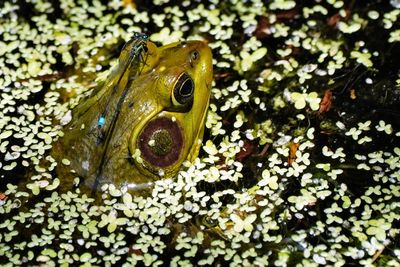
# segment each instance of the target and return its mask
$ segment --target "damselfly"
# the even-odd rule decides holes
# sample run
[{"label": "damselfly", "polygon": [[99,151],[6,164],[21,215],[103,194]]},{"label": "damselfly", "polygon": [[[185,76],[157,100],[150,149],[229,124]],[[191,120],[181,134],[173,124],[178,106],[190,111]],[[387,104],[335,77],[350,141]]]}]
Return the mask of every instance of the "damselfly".
[{"label": "damselfly", "polygon": [[[145,63],[146,59],[147,45],[148,35],[139,33],[134,33],[134,36],[123,47],[119,60],[117,68],[108,76],[106,83],[108,92],[98,96],[99,103],[106,103],[98,109],[99,115],[97,122],[96,137],[96,144],[103,146],[104,151],[100,161],[98,172],[98,175],[102,173],[104,162],[108,153],[110,139],[113,134],[117,119],[118,119],[122,105],[125,99],[131,83],[142,71],[141,65],[142,67]],[[93,188],[95,190],[101,179],[101,177],[97,175]]]},{"label": "damselfly", "polygon": [[[145,58],[143,53],[147,52],[147,45],[148,35],[135,32],[133,37],[125,44],[122,50],[117,69],[119,77],[114,85],[112,90],[113,94],[117,93],[120,82],[126,70],[129,70],[131,76],[135,76],[140,74],[141,70],[140,65],[145,63]],[[125,98],[127,91],[127,86],[122,91],[119,100],[116,102],[112,101],[108,101],[99,116],[98,121],[98,128],[100,131],[109,119],[114,120],[118,117],[119,110]],[[104,136],[105,133],[103,133],[98,136]],[[115,105],[116,104],[115,108],[110,107]],[[111,125],[114,124],[110,121]],[[113,108],[113,111],[109,110]],[[112,130],[112,128],[108,130]],[[114,78],[110,77],[112,79]]]}]

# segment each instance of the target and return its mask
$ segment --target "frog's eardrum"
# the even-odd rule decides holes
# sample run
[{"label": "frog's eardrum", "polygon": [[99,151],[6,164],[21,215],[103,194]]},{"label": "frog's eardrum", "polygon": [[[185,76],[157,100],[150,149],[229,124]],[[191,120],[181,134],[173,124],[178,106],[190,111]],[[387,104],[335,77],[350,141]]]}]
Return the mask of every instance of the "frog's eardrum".
[{"label": "frog's eardrum", "polygon": [[179,158],[183,150],[183,136],[181,127],[176,122],[169,118],[165,117],[158,117],[148,123],[141,133],[138,140],[138,147],[141,152],[142,156],[145,160],[153,165],[161,168],[169,166],[175,163]]}]

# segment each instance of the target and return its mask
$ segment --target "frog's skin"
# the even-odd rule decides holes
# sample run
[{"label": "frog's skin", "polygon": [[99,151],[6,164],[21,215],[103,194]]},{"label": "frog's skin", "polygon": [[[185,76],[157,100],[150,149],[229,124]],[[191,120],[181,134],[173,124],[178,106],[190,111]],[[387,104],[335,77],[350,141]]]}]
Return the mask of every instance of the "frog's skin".
[{"label": "frog's skin", "polygon": [[[76,177],[81,177],[81,185],[96,193],[104,183],[113,184],[117,188],[139,189],[151,185],[155,180],[174,177],[184,160],[193,160],[198,154],[204,130],[204,123],[209,102],[212,79],[212,56],[210,48],[203,41],[191,41],[174,43],[159,47],[146,40],[131,39],[124,47],[119,58],[119,62],[106,79],[90,97],[74,109],[72,120],[64,129],[64,136],[54,144],[52,155],[58,161],[57,174],[65,185]],[[65,164],[61,163],[63,159],[68,159],[71,164]]]}]

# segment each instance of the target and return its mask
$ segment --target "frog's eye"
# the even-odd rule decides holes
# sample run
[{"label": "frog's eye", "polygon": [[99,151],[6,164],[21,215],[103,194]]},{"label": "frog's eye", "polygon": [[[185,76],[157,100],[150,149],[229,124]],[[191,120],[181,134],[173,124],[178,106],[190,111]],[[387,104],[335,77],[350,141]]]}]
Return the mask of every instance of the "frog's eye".
[{"label": "frog's eye", "polygon": [[183,73],[179,78],[173,89],[172,100],[174,105],[185,105],[189,103],[193,100],[194,87],[194,83],[192,79],[187,73]]}]

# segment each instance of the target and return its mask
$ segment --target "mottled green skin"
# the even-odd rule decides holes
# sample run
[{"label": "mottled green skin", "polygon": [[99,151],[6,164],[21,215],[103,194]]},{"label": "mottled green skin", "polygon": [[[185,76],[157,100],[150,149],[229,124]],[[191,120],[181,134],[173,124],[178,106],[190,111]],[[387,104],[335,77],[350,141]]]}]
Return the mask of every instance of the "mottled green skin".
[{"label": "mottled green skin", "polygon": [[[74,177],[81,177],[81,186],[96,192],[105,183],[112,183],[118,188],[125,186],[132,188],[145,185],[159,179],[174,176],[179,169],[183,161],[187,159],[191,160],[197,156],[203,134],[205,117],[209,100],[212,77],[212,58],[211,51],[207,45],[200,41],[190,41],[182,43],[175,43],[157,48],[152,42],[146,42],[147,49],[142,52],[141,56],[132,61],[127,60],[136,46],[128,43],[121,53],[118,64],[107,78],[91,96],[74,109],[72,121],[65,127],[63,137],[54,145],[52,154],[58,161],[57,172],[64,186],[70,186]],[[137,140],[142,129],[148,122],[157,117],[166,117],[177,122],[182,133],[184,142],[179,158],[172,164],[164,168],[155,167],[141,158],[132,156],[137,150]],[[178,78],[184,72],[190,75],[194,83],[193,104],[188,108],[182,108],[173,101],[171,95]],[[99,126],[99,118],[103,112],[106,119],[104,125]],[[70,161],[69,167],[60,162],[65,158]],[[121,96],[125,92],[126,96],[118,109]],[[192,56],[195,50],[198,52],[197,57]]]}]

